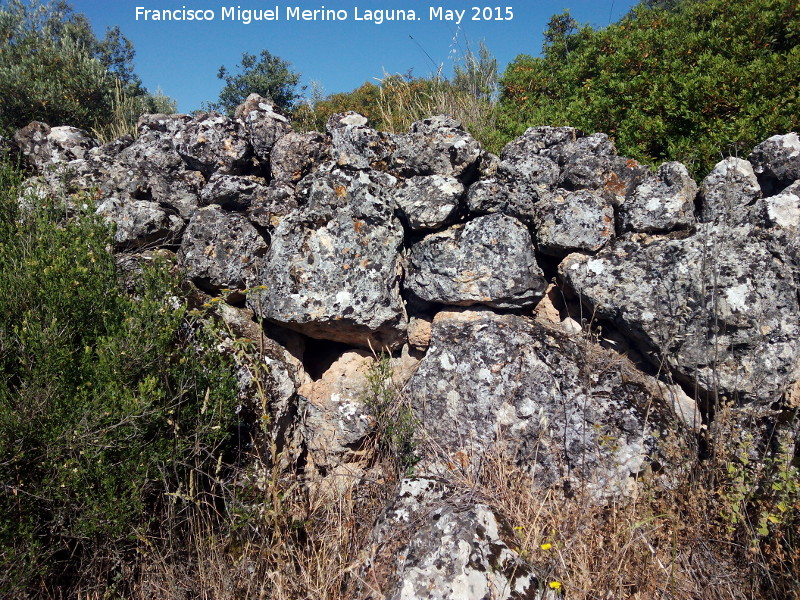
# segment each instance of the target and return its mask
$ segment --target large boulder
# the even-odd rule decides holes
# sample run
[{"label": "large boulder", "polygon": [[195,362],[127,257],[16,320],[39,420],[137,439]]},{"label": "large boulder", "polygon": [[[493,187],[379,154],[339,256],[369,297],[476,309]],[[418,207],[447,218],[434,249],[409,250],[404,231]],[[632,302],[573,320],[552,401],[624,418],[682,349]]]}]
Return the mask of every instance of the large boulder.
[{"label": "large boulder", "polygon": [[[350,351],[340,355],[318,380],[304,384],[298,391],[305,400],[302,409],[301,429],[307,454],[306,474],[309,480],[331,478],[333,487],[337,485],[337,479],[357,479],[363,475],[369,455],[364,450],[369,435],[374,431],[375,421],[367,404],[368,371],[374,360],[367,351]],[[340,481],[345,490],[352,485],[353,481]]]},{"label": "large boulder", "polygon": [[330,154],[333,161],[340,167],[349,167],[359,169],[375,168],[379,170],[385,170],[388,161],[394,148],[393,137],[389,134],[379,133],[368,125],[367,117],[353,111],[331,115],[326,124],[326,129],[331,138]]},{"label": "large boulder", "polygon": [[394,347],[404,341],[407,320],[399,290],[400,271],[399,254],[403,240],[403,228],[395,214],[392,200],[394,177],[373,171],[347,172],[334,168],[317,171],[301,182],[302,206],[282,219],[271,234],[272,241],[263,278],[266,290],[248,300],[251,307],[267,319],[313,337],[339,341],[366,348]]},{"label": "large boulder", "polygon": [[218,113],[198,113],[172,136],[172,141],[177,152],[186,163],[189,169],[203,172],[207,178],[216,172],[224,174],[239,174],[249,165],[253,151],[246,137],[242,135],[240,122]]},{"label": "large boulder", "polygon": [[766,403],[777,400],[788,385],[798,378],[798,354],[800,350],[800,314],[796,284],[784,249],[770,246],[770,234],[752,226],[730,227],[706,225],[694,236],[651,237],[641,236],[615,242],[595,256],[571,254],[559,266],[560,275],[588,306],[588,312],[599,319],[611,321],[642,347],[654,353],[653,362],[671,368],[676,377],[690,387],[712,397],[719,394],[741,401],[757,400]]},{"label": "large boulder", "polygon": [[260,206],[269,193],[266,183],[262,178],[251,176],[240,176],[215,173],[202,190],[200,196],[200,204],[204,206],[215,204],[226,210],[239,211],[246,211],[252,206]]},{"label": "large boulder", "polygon": [[683,431],[671,405],[661,399],[658,387],[618,355],[521,316],[496,314],[487,310],[438,313],[434,320],[430,348],[406,388],[422,431],[436,441],[439,451],[428,450],[416,470],[420,473],[444,474],[455,467],[472,471],[480,466],[487,451],[507,457],[530,474],[535,485],[545,487],[556,485],[572,492],[583,491],[596,498],[626,494],[636,475],[645,470],[652,461],[667,461],[665,447]]},{"label": "large boulder", "polygon": [[520,308],[534,305],[543,297],[546,286],[542,271],[536,262],[532,240],[528,229],[514,218],[499,214],[476,218],[463,225],[458,225],[441,232],[431,234],[410,248],[405,288],[423,301],[464,306],[482,304],[499,308]]},{"label": "large boulder", "polygon": [[611,202],[605,193],[589,190],[571,192],[560,189],[541,199],[535,206],[535,234],[538,248],[541,252],[557,256],[564,256],[572,251],[597,251],[615,236],[614,208]]},{"label": "large boulder", "polygon": [[[176,210],[187,221],[198,207],[200,193],[206,182],[206,178],[200,171],[189,169],[175,148],[172,140],[167,133],[156,130],[142,133],[138,139],[123,149],[110,161],[99,159],[100,169],[96,175],[101,195],[152,201]],[[185,120],[176,117],[171,119],[158,119],[155,124],[168,128],[172,127],[177,128],[184,126]]]},{"label": "large boulder", "polygon": [[291,131],[276,141],[270,155],[270,167],[273,180],[284,183],[295,184],[326,159],[329,153],[329,143],[325,136],[317,132],[299,133]]},{"label": "large boulder", "polygon": [[703,221],[730,225],[759,224],[763,223],[763,203],[757,201],[762,197],[761,189],[751,163],[742,159],[730,157],[719,162],[704,179],[700,187],[701,217]]},{"label": "large boulder", "polygon": [[130,250],[142,250],[162,246],[168,246],[178,244],[185,224],[181,218],[165,210],[157,203],[144,200],[123,200],[111,197],[105,200],[97,207],[96,213],[104,218],[109,224],[114,226],[114,242],[119,249]]},{"label": "large boulder", "polygon": [[395,198],[398,207],[404,216],[412,230],[438,229],[452,222],[456,216],[461,198],[464,194],[464,187],[458,179],[434,175],[432,176],[418,176],[407,179],[398,189]]}]

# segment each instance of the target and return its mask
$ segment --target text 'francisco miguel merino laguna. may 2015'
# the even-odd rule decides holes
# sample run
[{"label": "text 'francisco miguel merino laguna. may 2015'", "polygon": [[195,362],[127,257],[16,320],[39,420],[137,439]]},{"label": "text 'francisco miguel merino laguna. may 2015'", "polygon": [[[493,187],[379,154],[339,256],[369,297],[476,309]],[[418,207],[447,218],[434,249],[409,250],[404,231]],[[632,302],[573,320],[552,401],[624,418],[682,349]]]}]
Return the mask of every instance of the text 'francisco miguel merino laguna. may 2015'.
[{"label": "text 'francisco miguel merino laguna. may 2015'", "polygon": [[234,6],[221,7],[217,10],[211,9],[194,9],[183,6],[179,9],[152,9],[142,6],[135,7],[135,21],[163,22],[214,21],[236,22],[246,25],[256,22],[293,21],[361,21],[380,25],[386,22],[399,21],[444,21],[459,24],[464,20],[483,21],[509,21],[513,19],[513,6],[473,6],[455,10],[445,9],[440,6],[432,6],[422,9],[363,9],[356,6],[351,9],[328,9],[323,6],[316,9],[304,9],[298,6],[277,6],[272,7],[253,9]]}]

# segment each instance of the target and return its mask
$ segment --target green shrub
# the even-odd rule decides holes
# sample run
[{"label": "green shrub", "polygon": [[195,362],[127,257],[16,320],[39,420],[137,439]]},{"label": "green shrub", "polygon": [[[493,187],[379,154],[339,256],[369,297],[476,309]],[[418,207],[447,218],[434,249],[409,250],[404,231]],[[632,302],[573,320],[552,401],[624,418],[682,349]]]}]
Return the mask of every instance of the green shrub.
[{"label": "green shrub", "polygon": [[[0,171],[0,483],[0,596],[30,593],[40,582],[64,593],[94,565],[115,565],[151,534],[167,504],[199,506],[213,498],[237,393],[230,358],[211,350],[215,339],[189,311],[176,281],[163,264],[143,268],[134,291],[123,291],[114,258],[108,250],[112,242],[108,228],[88,209],[65,221],[57,198],[21,212],[16,199],[19,174],[6,164]],[[113,576],[114,566],[90,576]]]},{"label": "green shrub", "polygon": [[702,176],[723,156],[745,153],[768,136],[797,129],[800,124],[798,85],[800,77],[800,10],[795,0],[757,0],[735,4],[723,0],[685,0],[636,6],[628,16],[606,28],[579,27],[566,12],[550,20],[542,57],[520,55],[507,68],[501,80],[502,91],[500,125],[506,139],[512,139],[528,127],[538,125],[571,125],[586,130],[610,133],[621,153],[646,162],[681,160],[697,175]]}]

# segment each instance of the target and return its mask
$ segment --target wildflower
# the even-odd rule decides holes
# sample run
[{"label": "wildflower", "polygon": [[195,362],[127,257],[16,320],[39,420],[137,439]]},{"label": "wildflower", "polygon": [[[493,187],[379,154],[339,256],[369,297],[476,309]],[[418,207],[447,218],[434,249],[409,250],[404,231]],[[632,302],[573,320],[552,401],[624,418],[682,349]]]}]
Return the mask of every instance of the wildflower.
[{"label": "wildflower", "polygon": [[545,551],[550,549],[552,548],[552,544],[548,543],[545,543],[540,545],[540,548]]},{"label": "wildflower", "polygon": [[561,589],[563,587],[562,586],[561,582],[557,581],[552,581],[548,584],[550,588],[557,591]]}]

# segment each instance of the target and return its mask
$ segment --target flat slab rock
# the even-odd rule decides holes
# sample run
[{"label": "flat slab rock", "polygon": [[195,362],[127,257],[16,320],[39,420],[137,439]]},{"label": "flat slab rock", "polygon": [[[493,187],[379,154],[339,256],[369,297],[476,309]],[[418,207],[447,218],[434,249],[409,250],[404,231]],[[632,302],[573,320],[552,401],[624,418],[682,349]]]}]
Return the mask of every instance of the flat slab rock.
[{"label": "flat slab rock", "polygon": [[518,308],[535,305],[543,296],[546,286],[542,271],[536,262],[532,239],[526,227],[514,218],[499,214],[478,217],[464,225],[455,226],[441,232],[430,234],[410,249],[405,289],[427,302],[466,306],[476,304],[483,304],[498,308]]},{"label": "flat slab rock", "polygon": [[767,233],[751,226],[734,228],[706,225],[695,235],[681,239],[640,236],[618,241],[595,256],[569,255],[559,267],[560,275],[598,318],[609,320],[644,347],[654,350],[680,380],[704,393],[717,392],[732,399],[767,402],[778,400],[786,387],[798,378],[798,359],[800,351],[800,310],[788,258],[780,255],[781,249],[769,246]]},{"label": "flat slab rock", "polygon": [[513,548],[514,535],[510,526],[489,506],[458,496],[439,480],[423,478],[402,479],[397,495],[380,516],[367,544],[370,551],[360,572],[361,588],[355,596],[361,600],[484,600],[550,600],[558,597],[533,571],[531,567]]},{"label": "flat slab rock", "polygon": [[407,392],[422,429],[434,440],[444,453],[425,455],[416,469],[416,473],[445,475],[454,465],[469,470],[479,465],[485,452],[497,452],[514,458],[519,466],[532,475],[535,486],[586,490],[592,498],[625,495],[632,483],[631,476],[646,468],[650,460],[664,460],[661,446],[682,430],[670,402],[662,401],[630,363],[611,351],[588,344],[525,317],[496,314],[487,310],[464,310],[460,312],[439,312],[434,319],[429,350],[408,385]]},{"label": "flat slab rock", "polygon": [[404,341],[407,321],[399,290],[399,253],[403,239],[403,227],[394,215],[390,189],[395,181],[393,177],[372,171],[348,172],[335,169],[317,172],[302,182],[303,207],[287,215],[274,229],[263,279],[266,290],[248,300],[250,307],[268,319],[312,337],[338,341],[366,348],[394,347]]}]

